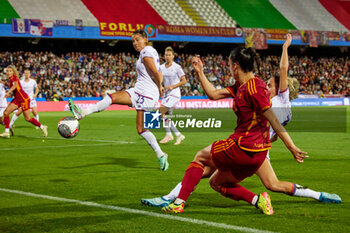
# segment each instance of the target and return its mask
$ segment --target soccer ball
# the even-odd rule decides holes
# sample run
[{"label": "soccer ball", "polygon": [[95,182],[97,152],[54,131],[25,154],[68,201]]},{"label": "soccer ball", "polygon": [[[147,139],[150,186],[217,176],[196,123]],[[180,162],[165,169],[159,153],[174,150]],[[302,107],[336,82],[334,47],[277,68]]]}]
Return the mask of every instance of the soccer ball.
[{"label": "soccer ball", "polygon": [[58,124],[58,128],[57,128],[60,135],[65,138],[72,138],[76,136],[79,132],[80,126],[78,120],[73,117],[65,117],[61,119]]}]

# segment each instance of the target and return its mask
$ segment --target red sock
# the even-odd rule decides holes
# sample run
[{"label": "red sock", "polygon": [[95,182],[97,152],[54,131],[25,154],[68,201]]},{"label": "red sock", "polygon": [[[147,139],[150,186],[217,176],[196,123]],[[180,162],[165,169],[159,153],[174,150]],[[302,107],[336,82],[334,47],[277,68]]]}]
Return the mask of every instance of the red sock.
[{"label": "red sock", "polygon": [[222,195],[231,199],[239,201],[239,200],[243,200],[251,204],[253,199],[254,198],[256,194],[253,193],[247,189],[242,186],[238,184],[232,184],[234,185],[230,185],[230,187],[222,187],[220,192]]},{"label": "red sock", "polygon": [[36,120],[35,118],[32,118],[28,121],[31,123],[36,126],[41,127],[41,123]]},{"label": "red sock", "polygon": [[9,115],[5,114],[4,115],[4,120],[3,121],[6,129],[10,128],[9,127],[10,121]]},{"label": "red sock", "polygon": [[179,198],[185,201],[187,200],[189,196],[193,191],[195,187],[200,181],[202,177],[204,169],[205,168],[201,165],[195,162],[191,162],[187,169],[183,179],[182,182],[182,187],[178,196],[178,198]]}]

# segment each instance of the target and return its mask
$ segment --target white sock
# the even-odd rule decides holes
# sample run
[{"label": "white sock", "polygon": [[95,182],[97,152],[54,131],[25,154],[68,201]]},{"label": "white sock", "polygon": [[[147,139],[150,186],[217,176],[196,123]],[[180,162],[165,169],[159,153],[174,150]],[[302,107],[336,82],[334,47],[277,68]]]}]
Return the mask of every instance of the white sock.
[{"label": "white sock", "polygon": [[173,190],[170,190],[172,191],[168,194],[162,197],[164,198],[164,199],[173,201],[174,200],[176,199],[179,194],[180,191],[182,186],[182,182],[179,182]]},{"label": "white sock", "polygon": [[36,119],[39,123],[39,114],[36,115]]},{"label": "white sock", "polygon": [[251,205],[256,206],[256,204],[258,200],[258,195],[255,195],[253,199],[252,200]]},{"label": "white sock", "polygon": [[181,133],[179,131],[171,121],[171,132],[172,130],[177,137],[181,135]]},{"label": "white sock", "polygon": [[307,188],[305,188],[297,184],[295,184],[295,190],[293,194],[291,195],[301,197],[307,197],[315,199],[315,200],[319,200],[319,198],[321,194],[320,192],[317,192]]},{"label": "white sock", "polygon": [[155,152],[158,158],[160,158],[164,153],[161,149],[154,135],[151,131],[147,130],[140,134],[147,142],[152,148]]},{"label": "white sock", "polygon": [[95,104],[88,107],[84,112],[85,116],[89,115],[93,113],[102,111],[106,109],[112,104],[112,100],[110,96],[108,95],[106,95],[103,99]]},{"label": "white sock", "polygon": [[43,125],[41,123],[40,129],[42,130],[43,129]]},{"label": "white sock", "polygon": [[9,128],[5,128],[5,132],[8,133],[9,133]]},{"label": "white sock", "polygon": [[19,117],[15,114],[14,113],[11,119],[10,124],[9,126],[12,127],[12,126],[17,119]]},{"label": "white sock", "polygon": [[163,127],[165,128],[166,132],[166,136],[172,136],[172,135],[169,123],[170,123],[170,119],[166,116],[164,116],[163,119]]}]

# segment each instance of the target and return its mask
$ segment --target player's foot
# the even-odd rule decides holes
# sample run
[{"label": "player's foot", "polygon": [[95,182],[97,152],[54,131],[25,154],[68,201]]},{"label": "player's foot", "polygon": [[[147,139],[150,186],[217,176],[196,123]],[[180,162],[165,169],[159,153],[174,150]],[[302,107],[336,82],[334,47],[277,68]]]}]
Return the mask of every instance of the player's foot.
[{"label": "player's foot", "polygon": [[163,171],[164,171],[168,170],[169,164],[167,160],[168,155],[165,153],[159,158],[160,169]]},{"label": "player's foot", "polygon": [[176,143],[175,141],[174,145],[180,145],[181,143],[185,138],[185,136],[181,134],[178,136],[177,135]]},{"label": "player's foot", "polygon": [[173,203],[170,204],[162,208],[161,211],[167,213],[182,213],[184,210],[184,204],[186,203],[182,203],[178,205],[177,205]]},{"label": "player's foot", "polygon": [[12,126],[11,125],[9,129],[10,129],[11,136],[14,136],[14,130]]},{"label": "player's foot", "polygon": [[48,129],[47,131],[48,126],[44,125],[43,124],[42,133],[43,131],[43,136],[46,137],[48,136]]},{"label": "player's foot", "polygon": [[320,203],[321,202],[330,203],[341,203],[342,201],[340,197],[336,194],[330,194],[325,192],[321,192],[321,194],[319,198]]},{"label": "player's foot", "polygon": [[172,135],[167,135],[159,142],[162,144],[166,144],[170,141],[174,139]]},{"label": "player's foot", "polygon": [[6,138],[10,138],[10,133],[9,132],[5,132],[1,134],[0,133],[0,137]]},{"label": "player's foot", "polygon": [[171,200],[167,200],[162,197],[155,197],[157,198],[147,199],[141,199],[141,203],[146,206],[160,207],[164,207],[170,204],[171,202]]},{"label": "player's foot", "polygon": [[77,120],[81,120],[84,116],[83,115],[82,109],[76,105],[75,104],[72,99],[69,99],[68,101],[70,110],[71,112]]},{"label": "player's foot", "polygon": [[270,196],[265,192],[264,192],[259,195],[257,205],[256,205],[258,209],[260,209],[261,212],[267,215],[272,215],[274,213],[273,208],[271,204]]}]

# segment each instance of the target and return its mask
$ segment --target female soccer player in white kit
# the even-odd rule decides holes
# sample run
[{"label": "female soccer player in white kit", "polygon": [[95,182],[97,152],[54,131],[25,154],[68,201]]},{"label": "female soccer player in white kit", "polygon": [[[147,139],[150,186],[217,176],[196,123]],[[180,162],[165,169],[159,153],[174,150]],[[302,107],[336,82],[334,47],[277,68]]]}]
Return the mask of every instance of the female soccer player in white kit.
[{"label": "female soccer player in white kit", "polygon": [[2,118],[3,116],[3,114],[7,106],[7,102],[5,96],[6,91],[4,87],[5,85],[5,83],[4,82],[0,80],[0,124],[3,124]]},{"label": "female soccer player in white kit", "polygon": [[[280,65],[280,77],[276,77],[272,78],[268,81],[268,85],[271,92],[271,97],[272,107],[281,125],[285,126],[290,121],[292,116],[290,100],[295,99],[297,96],[299,85],[296,79],[287,78],[288,64],[288,55],[287,50],[293,38],[288,33],[287,39],[284,45]],[[269,153],[256,173],[259,177],[266,188],[274,192],[281,192],[293,196],[305,197],[312,198],[321,202],[332,203],[341,203],[341,198],[336,194],[331,194],[324,192],[315,191],[297,184],[285,181],[280,181],[276,175],[270,163]],[[159,197],[148,199],[141,199],[141,204],[158,207],[162,207],[166,206],[176,199],[182,187],[182,183],[180,181],[176,186],[169,194]],[[205,167],[205,168],[202,178],[207,178],[217,169],[215,168]],[[270,132],[271,142],[277,140],[276,133],[270,126]]]},{"label": "female soccer player in white kit", "polygon": [[[39,120],[39,116],[37,112],[37,106],[35,98],[36,98],[39,92],[39,89],[35,80],[31,78],[30,70],[26,69],[24,72],[24,79],[21,79],[20,82],[23,89],[28,95],[30,98],[30,107],[32,111],[33,116],[35,117],[38,122]],[[13,136],[13,127],[12,127],[14,123],[22,112],[22,111],[21,107],[12,117],[10,124],[10,130]]]},{"label": "female soccer player in white kit", "polygon": [[180,86],[186,84],[185,74],[183,70],[180,65],[174,62],[175,53],[171,46],[165,49],[165,63],[160,66],[160,70],[162,73],[164,80],[164,85],[165,93],[159,110],[161,112],[163,120],[163,125],[166,130],[166,135],[160,142],[161,144],[165,144],[174,139],[171,132],[172,130],[177,138],[174,145],[179,145],[185,138],[185,136],[181,134],[174,124],[172,123],[171,119],[167,117],[168,114],[172,114],[173,109],[180,100],[181,96]]},{"label": "female soccer player in white kit", "polygon": [[76,119],[80,120],[88,115],[105,110],[111,105],[114,104],[128,105],[133,107],[137,110],[136,123],[137,131],[147,142],[150,145],[157,155],[161,170],[166,171],[169,166],[167,159],[168,155],[162,151],[153,133],[143,128],[143,115],[144,111],[150,111],[154,110],[161,94],[162,94],[164,90],[162,86],[163,81],[163,77],[159,69],[160,66],[158,52],[152,47],[148,45],[148,41],[147,34],[141,29],[135,31],[132,36],[133,45],[136,51],[140,52],[139,58],[136,64],[137,77],[137,81],[134,87],[124,91],[119,91],[104,97],[104,99],[84,110],[80,109],[70,98],[69,103],[70,109]]}]

